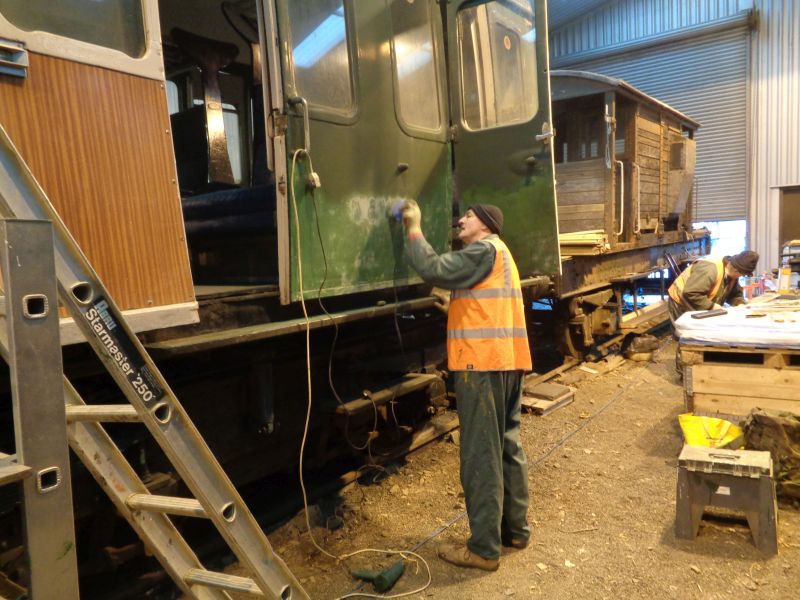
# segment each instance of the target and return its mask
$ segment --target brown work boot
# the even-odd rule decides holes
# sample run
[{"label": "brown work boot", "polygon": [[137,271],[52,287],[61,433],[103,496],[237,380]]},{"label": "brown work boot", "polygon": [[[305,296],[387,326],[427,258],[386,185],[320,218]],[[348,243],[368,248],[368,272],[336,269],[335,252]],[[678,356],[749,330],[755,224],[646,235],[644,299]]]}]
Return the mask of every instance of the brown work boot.
[{"label": "brown work boot", "polygon": [[486,559],[470,551],[465,545],[450,543],[446,543],[438,546],[438,554],[441,559],[457,566],[468,568],[475,568],[487,571],[496,571],[499,566],[499,560],[495,559]]},{"label": "brown work boot", "polygon": [[516,550],[521,550],[527,548],[528,544],[528,540],[519,539],[515,538],[502,538],[502,545],[505,547]]}]

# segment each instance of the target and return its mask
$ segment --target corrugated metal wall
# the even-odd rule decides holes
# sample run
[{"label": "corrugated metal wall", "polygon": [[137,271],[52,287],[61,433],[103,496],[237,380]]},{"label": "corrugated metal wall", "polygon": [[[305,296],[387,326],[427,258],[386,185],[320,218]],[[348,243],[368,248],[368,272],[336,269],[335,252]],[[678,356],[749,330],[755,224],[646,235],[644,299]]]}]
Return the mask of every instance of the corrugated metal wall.
[{"label": "corrugated metal wall", "polygon": [[752,8],[753,0],[621,0],[617,2],[610,2],[602,8],[551,32],[550,37],[550,50],[554,64],[562,65],[561,59],[602,48],[606,49],[662,35],[736,17],[742,11]]},{"label": "corrugated metal wall", "polygon": [[760,269],[765,270],[778,266],[779,226],[779,204],[782,187],[800,186],[800,0],[757,0],[760,22],[754,37],[753,50],[753,73],[751,91],[753,149],[751,166],[750,233],[751,246],[761,254]]},{"label": "corrugated metal wall", "polygon": [[746,9],[752,8],[752,0],[621,0],[551,33],[552,66],[595,71],[621,78],[698,120],[702,126],[697,135],[697,188],[695,216],[697,220],[745,219],[747,213],[748,195],[748,83],[750,36]]},{"label": "corrugated metal wall", "polygon": [[547,0],[548,22],[549,28],[553,30],[592,12],[611,0]]},{"label": "corrugated metal wall", "polygon": [[583,63],[578,68],[621,78],[697,120],[702,125],[697,133],[696,208],[695,219],[699,221],[746,218],[748,189],[747,172],[747,64],[749,36],[745,27],[632,53],[616,55],[608,59]]}]

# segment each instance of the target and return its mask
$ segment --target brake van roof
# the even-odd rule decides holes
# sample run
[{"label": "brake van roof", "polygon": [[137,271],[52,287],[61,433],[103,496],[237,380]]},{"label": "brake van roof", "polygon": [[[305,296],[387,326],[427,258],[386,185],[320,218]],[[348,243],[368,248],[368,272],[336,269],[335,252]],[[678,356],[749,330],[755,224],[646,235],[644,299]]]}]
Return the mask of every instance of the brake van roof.
[{"label": "brake van roof", "polygon": [[624,94],[646,104],[654,105],[668,112],[687,126],[694,129],[700,128],[700,124],[695,120],[674,108],[631,85],[624,80],[593,72],[574,70],[554,70],[550,72],[551,82],[551,93],[552,101],[562,100],[611,91]]}]

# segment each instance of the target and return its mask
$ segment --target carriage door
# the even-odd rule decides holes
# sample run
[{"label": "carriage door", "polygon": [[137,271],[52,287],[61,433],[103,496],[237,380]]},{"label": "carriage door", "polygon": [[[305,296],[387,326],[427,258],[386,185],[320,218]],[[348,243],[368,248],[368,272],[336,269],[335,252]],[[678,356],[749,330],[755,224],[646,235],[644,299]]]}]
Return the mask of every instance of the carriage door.
[{"label": "carriage door", "polygon": [[266,0],[263,5],[271,90],[271,129],[277,185],[280,280],[282,302],[297,300],[302,293],[308,299],[404,285],[415,280],[404,256],[402,226],[390,216],[392,205],[403,197],[416,198],[422,207],[426,236],[438,251],[447,249],[451,212],[451,182],[444,85],[443,36],[436,0]]},{"label": "carriage door", "polygon": [[453,2],[448,5],[448,36],[451,94],[450,101],[454,132],[455,184],[461,212],[474,203],[491,203],[502,208],[505,218],[503,237],[514,255],[522,277],[537,274],[553,275],[560,272],[560,264],[552,155],[551,113],[549,95],[546,16],[545,0],[496,0],[488,2]]}]

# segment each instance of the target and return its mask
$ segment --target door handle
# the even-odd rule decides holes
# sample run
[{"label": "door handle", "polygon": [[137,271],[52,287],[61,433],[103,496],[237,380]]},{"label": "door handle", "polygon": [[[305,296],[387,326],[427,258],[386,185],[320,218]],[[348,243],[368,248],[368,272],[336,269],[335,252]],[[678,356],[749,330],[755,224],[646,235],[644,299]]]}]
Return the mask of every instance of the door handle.
[{"label": "door handle", "polygon": [[307,100],[301,96],[296,96],[288,99],[289,104],[293,106],[300,105],[302,106],[303,118],[305,151],[307,155],[310,155],[310,126]]},{"label": "door handle", "polygon": [[537,142],[543,142],[548,143],[551,138],[554,138],[555,133],[554,129],[548,121],[545,121],[542,125],[542,133],[534,136]]},{"label": "door handle", "polygon": [[537,162],[537,160],[535,156],[530,156],[526,158],[525,157],[524,161],[527,165],[531,166],[535,166]]},{"label": "door handle", "polygon": [[29,60],[27,51],[22,43],[0,38],[0,74],[26,78],[29,65]]}]

